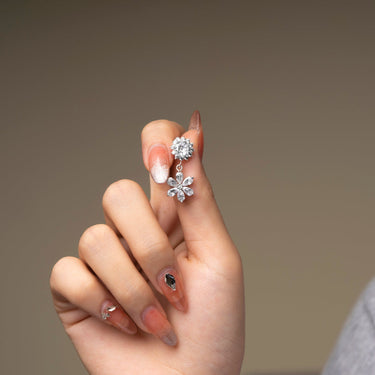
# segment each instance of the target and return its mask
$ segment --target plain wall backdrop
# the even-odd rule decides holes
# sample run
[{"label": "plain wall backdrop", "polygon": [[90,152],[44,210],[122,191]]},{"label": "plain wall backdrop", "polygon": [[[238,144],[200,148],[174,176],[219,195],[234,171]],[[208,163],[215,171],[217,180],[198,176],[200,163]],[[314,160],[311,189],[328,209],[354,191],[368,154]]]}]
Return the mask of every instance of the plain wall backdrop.
[{"label": "plain wall backdrop", "polygon": [[5,1],[0,5],[1,237],[1,347],[0,373],[5,374],[86,374],[52,307],[48,281],[52,265],[64,255],[77,255],[78,239],[87,226],[103,221],[100,199],[106,187],[119,178],[130,178],[140,182],[147,191],[148,177],[141,160],[140,133],[144,125],[155,119],[168,118],[186,126],[193,109],[201,110],[205,135],[205,165],[228,227],[242,255],[245,270],[247,307],[247,344],[243,372],[319,370],[327,359],[343,323],[359,293],[375,274],[374,226],[375,220],[375,124],[375,44],[374,1],[44,1]]}]

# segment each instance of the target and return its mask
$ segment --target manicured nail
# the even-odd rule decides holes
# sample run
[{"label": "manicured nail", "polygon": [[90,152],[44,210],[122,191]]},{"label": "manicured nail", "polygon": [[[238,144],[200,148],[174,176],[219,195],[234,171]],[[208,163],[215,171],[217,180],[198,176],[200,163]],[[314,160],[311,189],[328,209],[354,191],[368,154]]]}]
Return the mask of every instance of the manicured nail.
[{"label": "manicured nail", "polygon": [[184,295],[184,291],[183,284],[181,278],[176,270],[171,267],[169,267],[161,272],[158,277],[158,283],[163,293],[170,303],[177,309],[184,312],[187,308],[186,300]]},{"label": "manicured nail", "polygon": [[133,321],[126,315],[122,308],[114,304],[110,301],[105,301],[102,306],[101,315],[102,319],[111,325],[115,327],[128,334],[134,334],[137,332],[137,328]]},{"label": "manicured nail", "polygon": [[188,129],[191,130],[195,130],[198,134],[198,141],[195,147],[199,155],[201,160],[203,156],[204,140],[202,129],[202,125],[200,113],[198,110],[195,110],[192,115],[190,121]]},{"label": "manicured nail", "polygon": [[200,112],[197,110],[195,110],[192,115],[190,119],[190,121],[188,129],[191,130],[197,130],[198,133],[200,133],[201,129],[201,119]]},{"label": "manicured nail", "polygon": [[142,321],[149,332],[154,335],[166,344],[170,346],[175,346],[177,343],[177,338],[174,332],[172,327],[166,318],[159,310],[159,309],[152,305],[146,308],[143,312],[141,316]]},{"label": "manicured nail", "polygon": [[163,145],[155,145],[150,148],[149,154],[149,166],[151,175],[154,181],[159,184],[165,183],[169,175],[169,157],[167,148]]}]

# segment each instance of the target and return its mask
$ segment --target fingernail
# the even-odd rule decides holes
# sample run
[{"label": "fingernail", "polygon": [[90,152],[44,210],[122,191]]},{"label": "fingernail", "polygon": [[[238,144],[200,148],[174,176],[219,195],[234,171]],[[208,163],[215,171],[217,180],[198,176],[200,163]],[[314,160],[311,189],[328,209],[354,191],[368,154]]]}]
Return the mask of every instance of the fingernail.
[{"label": "fingernail", "polygon": [[164,343],[170,346],[176,346],[177,342],[177,338],[173,330],[171,331],[165,335],[159,338],[164,342]]},{"label": "fingernail", "polygon": [[155,145],[150,148],[149,154],[149,166],[151,175],[154,181],[159,184],[165,183],[169,175],[169,157],[167,149],[164,145]]},{"label": "fingernail", "polygon": [[202,160],[203,156],[204,140],[202,129],[202,125],[200,113],[198,110],[195,110],[192,115],[190,119],[190,121],[188,129],[190,130],[194,130],[197,132],[198,136],[198,141],[196,145],[195,146],[201,160]]},{"label": "fingernail", "polygon": [[102,306],[101,315],[102,319],[111,325],[115,327],[128,334],[134,334],[137,332],[137,328],[133,321],[126,315],[122,308],[114,304],[110,301],[105,301]]},{"label": "fingernail", "polygon": [[166,344],[170,346],[175,346],[177,343],[177,338],[174,332],[172,327],[166,318],[156,307],[152,305],[146,308],[143,312],[141,316],[142,321],[149,332],[154,335]]},{"label": "fingernail", "polygon": [[199,133],[201,130],[201,119],[200,112],[197,110],[195,110],[192,115],[190,119],[190,121],[188,129],[191,130],[195,130]]},{"label": "fingernail", "polygon": [[178,272],[172,267],[169,267],[161,272],[158,277],[158,283],[164,295],[173,306],[177,309],[184,312],[187,308],[186,300],[184,295],[184,291],[183,284]]}]

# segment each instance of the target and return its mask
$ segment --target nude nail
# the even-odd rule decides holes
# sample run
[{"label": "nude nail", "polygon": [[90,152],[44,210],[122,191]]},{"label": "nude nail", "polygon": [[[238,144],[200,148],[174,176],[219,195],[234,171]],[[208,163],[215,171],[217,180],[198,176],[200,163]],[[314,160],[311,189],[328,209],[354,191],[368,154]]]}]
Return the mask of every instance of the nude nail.
[{"label": "nude nail", "polygon": [[177,309],[183,312],[187,310],[187,304],[184,292],[183,284],[180,276],[176,269],[169,267],[160,272],[158,279],[158,283],[164,295],[173,306]]},{"label": "nude nail", "polygon": [[177,342],[177,338],[173,330],[171,331],[168,332],[168,333],[161,337],[160,338],[164,343],[170,346],[176,346]]},{"label": "nude nail", "polygon": [[164,315],[155,306],[151,305],[144,310],[141,316],[142,321],[148,331],[148,332],[152,334],[158,338],[166,344],[170,346],[175,346],[177,343],[177,338],[174,332],[172,327]]},{"label": "nude nail", "polygon": [[190,121],[188,129],[190,130],[194,130],[197,132],[198,136],[198,141],[195,147],[199,155],[201,160],[202,160],[203,155],[204,141],[201,118],[199,110],[195,110],[192,115],[190,119]]},{"label": "nude nail", "polygon": [[104,321],[109,324],[115,327],[128,334],[134,334],[137,332],[137,328],[133,321],[127,316],[120,306],[114,304],[110,301],[105,301],[102,306],[101,311],[101,316]]},{"label": "nude nail", "polygon": [[201,119],[200,112],[197,110],[195,110],[192,115],[190,119],[190,121],[188,129],[191,130],[196,130],[199,134],[201,130]]},{"label": "nude nail", "polygon": [[165,183],[169,175],[169,158],[167,148],[163,145],[153,145],[149,153],[149,162],[150,172],[153,179],[156,183],[160,184]]}]

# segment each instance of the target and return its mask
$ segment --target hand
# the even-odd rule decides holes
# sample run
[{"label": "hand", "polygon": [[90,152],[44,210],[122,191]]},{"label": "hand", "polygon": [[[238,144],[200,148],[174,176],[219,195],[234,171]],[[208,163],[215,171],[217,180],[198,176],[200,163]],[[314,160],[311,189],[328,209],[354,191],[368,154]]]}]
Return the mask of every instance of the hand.
[{"label": "hand", "polygon": [[[131,180],[120,180],[109,186],[102,199],[106,223],[92,226],[83,233],[79,243],[79,258],[67,257],[60,259],[53,268],[50,283],[55,307],[65,329],[90,374],[107,375],[127,374],[178,375],[234,375],[240,373],[244,348],[244,310],[243,277],[240,257],[226,229],[201,162],[203,147],[203,137],[199,112],[193,114],[187,133],[179,124],[164,120],[151,122],[142,131],[142,147],[144,164],[154,178],[150,178],[151,196],[150,202],[139,185]],[[166,195],[169,186],[164,182],[174,161],[169,149],[174,138],[183,135],[193,142],[195,151],[189,160],[182,163],[184,176],[194,176],[194,194],[182,203]]]}]

